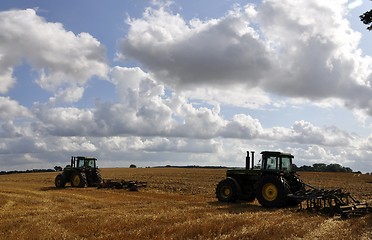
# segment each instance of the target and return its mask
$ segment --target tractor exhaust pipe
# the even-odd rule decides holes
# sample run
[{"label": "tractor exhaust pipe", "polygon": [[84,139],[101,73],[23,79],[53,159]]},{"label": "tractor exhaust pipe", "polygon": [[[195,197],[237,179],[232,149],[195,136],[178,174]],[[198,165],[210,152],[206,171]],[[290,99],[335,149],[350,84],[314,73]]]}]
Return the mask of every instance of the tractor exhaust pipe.
[{"label": "tractor exhaust pipe", "polygon": [[249,170],[250,166],[250,160],[249,151],[247,151],[246,162],[246,170]]},{"label": "tractor exhaust pipe", "polygon": [[[252,151],[250,152],[248,151],[247,150],[246,163],[246,170],[253,169],[254,167],[254,153],[256,152]],[[251,152],[251,156],[250,158],[250,154]]]},{"label": "tractor exhaust pipe", "polygon": [[252,169],[253,171],[254,167],[254,153],[256,152],[252,151],[251,152],[252,166],[251,170]]}]

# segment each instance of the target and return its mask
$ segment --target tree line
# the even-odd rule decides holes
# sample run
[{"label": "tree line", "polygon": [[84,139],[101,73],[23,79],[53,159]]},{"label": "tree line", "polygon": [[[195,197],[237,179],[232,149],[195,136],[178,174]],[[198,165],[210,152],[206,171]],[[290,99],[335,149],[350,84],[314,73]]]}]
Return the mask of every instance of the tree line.
[{"label": "tree line", "polygon": [[53,169],[33,169],[31,170],[26,170],[24,171],[20,170],[4,171],[0,171],[0,175],[10,174],[25,173],[45,172],[53,172],[57,170]]},{"label": "tree line", "polygon": [[311,166],[304,165],[300,167],[297,167],[294,163],[293,166],[293,170],[298,171],[318,172],[353,172],[353,170],[352,169],[348,167],[344,167],[339,164],[335,163],[329,164],[328,165],[324,163],[316,163]]}]

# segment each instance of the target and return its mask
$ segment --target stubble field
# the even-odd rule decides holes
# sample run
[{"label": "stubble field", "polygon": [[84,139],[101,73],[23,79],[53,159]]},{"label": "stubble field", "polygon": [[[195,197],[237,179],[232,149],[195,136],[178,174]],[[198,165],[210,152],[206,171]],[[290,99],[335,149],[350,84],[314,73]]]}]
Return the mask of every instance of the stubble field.
[{"label": "stubble field", "polygon": [[[162,168],[131,169],[120,168],[116,169],[102,169],[103,178],[148,181],[148,187],[135,192],[120,190],[88,188],[80,189],[68,187],[61,189],[54,188],[54,179],[57,173],[33,173],[4,175],[0,175],[0,239],[372,239],[372,214],[363,217],[344,220],[306,212],[297,212],[297,208],[267,209],[260,207],[257,201],[250,203],[223,204],[216,201],[214,190],[217,183],[225,177],[225,169],[184,169]],[[326,188],[335,188],[342,187],[343,190],[352,192],[357,198],[372,204],[372,176],[347,173],[300,173],[302,179],[309,184]]]}]

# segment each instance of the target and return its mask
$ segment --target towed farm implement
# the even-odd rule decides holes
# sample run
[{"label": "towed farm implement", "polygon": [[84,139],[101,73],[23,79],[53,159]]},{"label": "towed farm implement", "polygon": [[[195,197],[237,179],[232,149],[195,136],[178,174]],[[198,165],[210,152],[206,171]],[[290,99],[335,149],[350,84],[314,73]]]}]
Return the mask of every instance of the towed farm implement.
[{"label": "towed farm implement", "polygon": [[121,180],[103,179],[101,175],[100,170],[97,165],[97,159],[92,157],[86,157],[80,156],[74,157],[74,155],[71,159],[71,163],[64,168],[62,173],[58,174],[55,179],[55,186],[59,188],[63,188],[68,183],[70,183],[72,187],[77,187],[81,188],[88,187],[106,188],[119,189],[127,189],[131,191],[138,191],[138,188],[147,186],[147,182],[129,181]]},{"label": "towed farm implement", "polygon": [[340,189],[324,190],[326,189],[319,189],[315,187],[308,184],[303,184],[309,189],[303,189],[299,191],[292,194],[288,194],[288,198],[293,199],[299,202],[299,209],[301,210],[305,209],[309,211],[321,212],[332,216],[337,214],[341,216],[341,218],[348,218],[357,216],[361,216],[372,212],[372,207],[367,204],[368,203],[358,201],[348,192],[344,192]]},{"label": "towed farm implement", "polygon": [[329,190],[319,189],[303,182],[292,168],[292,160],[294,157],[292,154],[272,151],[265,151],[261,152],[261,166],[254,166],[254,153],[252,150],[251,157],[247,150],[246,165],[246,169],[229,169],[226,173],[226,178],[220,181],[216,188],[216,196],[219,201],[224,202],[233,202],[240,200],[251,202],[257,199],[261,206],[266,207],[277,207],[294,206],[298,205],[300,210],[305,209],[329,214],[333,216],[337,214],[344,218],[363,215],[372,212],[372,208],[367,203],[363,203],[357,200],[348,192],[344,192],[340,189]]},{"label": "towed farm implement", "polygon": [[121,189],[128,189],[131,191],[138,191],[138,188],[143,187],[147,187],[147,182],[132,181],[118,180],[106,179],[108,180],[103,180],[102,182],[98,184],[97,188],[102,188]]}]

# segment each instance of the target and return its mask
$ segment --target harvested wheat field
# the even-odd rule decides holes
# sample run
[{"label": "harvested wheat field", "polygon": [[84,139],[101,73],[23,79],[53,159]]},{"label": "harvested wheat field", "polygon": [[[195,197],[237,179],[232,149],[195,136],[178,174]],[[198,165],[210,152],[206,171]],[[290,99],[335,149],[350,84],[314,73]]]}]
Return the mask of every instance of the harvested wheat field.
[{"label": "harvested wheat field", "polygon": [[[363,217],[344,220],[308,212],[298,212],[296,208],[274,209],[261,208],[257,202],[249,203],[224,204],[217,202],[214,193],[215,186],[225,175],[225,169],[180,169],[166,168],[122,169],[102,169],[103,178],[148,181],[148,187],[135,192],[122,190],[87,188],[81,189],[68,187],[61,189],[54,188],[54,179],[57,173],[33,173],[1,175],[0,202],[0,239],[372,239],[372,213]],[[346,191],[350,191],[359,199],[372,203],[372,176],[346,173],[301,173],[301,178],[306,182],[320,187],[331,188],[341,187]]]}]

